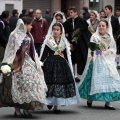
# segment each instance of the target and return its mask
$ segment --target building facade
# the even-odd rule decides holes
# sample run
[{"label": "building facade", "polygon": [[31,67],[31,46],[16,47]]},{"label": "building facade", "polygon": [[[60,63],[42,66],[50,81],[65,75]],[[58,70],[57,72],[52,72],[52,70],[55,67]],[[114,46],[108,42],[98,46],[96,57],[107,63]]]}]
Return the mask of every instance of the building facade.
[{"label": "building facade", "polygon": [[79,14],[80,13],[82,12],[82,8],[83,6],[87,6],[90,10],[95,10],[99,11],[103,9],[105,5],[107,5],[109,2],[109,5],[112,5],[114,11],[115,5],[115,1],[120,1],[120,0],[33,0],[35,1],[31,0],[23,0],[23,8],[29,9],[30,8],[36,9],[38,8],[42,10],[44,15],[46,9],[48,8],[52,11],[50,12],[53,13],[56,11],[61,10],[61,11],[66,13],[67,12],[67,8],[70,6],[77,6]]},{"label": "building facade", "polygon": [[83,0],[84,2],[84,6],[89,6],[90,11],[91,10],[95,10],[100,11],[103,9],[105,9],[103,8],[107,5],[111,5],[113,8],[113,12],[115,8],[115,1],[118,1],[116,0]]},{"label": "building facade", "polygon": [[22,0],[0,0],[0,13],[1,15],[2,11],[7,10],[11,12],[13,9],[18,9],[18,10],[20,13],[23,7],[23,5]]},{"label": "building facade", "polygon": [[52,14],[53,13],[56,11],[62,11],[66,13],[67,12],[67,8],[70,6],[74,5],[78,7],[79,8],[81,8],[82,2],[81,4],[81,0],[33,0],[35,1],[31,0],[23,0],[23,8],[30,9],[30,8],[37,9],[41,9],[44,15],[46,9],[50,9]]},{"label": "building facade", "polygon": [[59,10],[63,12],[67,13],[67,8],[70,6],[77,6],[79,14],[82,13],[82,8],[83,6],[87,6],[90,10],[95,10],[99,11],[104,8],[104,6],[108,4],[113,6],[113,11],[116,7],[120,6],[120,0],[0,0],[0,12],[4,11],[2,10],[7,10],[12,11],[14,9],[18,9],[20,13],[22,9],[29,9],[31,8],[35,10],[36,9],[41,9],[44,15],[46,9],[50,9],[51,11],[51,16],[55,11],[59,11]]}]

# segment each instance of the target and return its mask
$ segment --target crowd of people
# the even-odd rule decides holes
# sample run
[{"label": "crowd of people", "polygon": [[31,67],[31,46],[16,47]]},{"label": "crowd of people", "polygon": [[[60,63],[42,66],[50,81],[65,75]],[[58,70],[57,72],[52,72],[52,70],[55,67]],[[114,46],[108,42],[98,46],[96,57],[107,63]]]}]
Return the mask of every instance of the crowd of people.
[{"label": "crowd of people", "polygon": [[[69,6],[67,18],[64,13],[60,11],[56,11],[53,15],[53,17],[50,16],[50,10],[47,8],[46,13],[43,17],[41,9],[36,9],[34,12],[33,9],[28,9],[30,10],[23,9],[20,15],[17,9],[14,9],[11,18],[9,11],[3,11],[0,17],[0,62],[3,63],[12,64],[14,70],[10,76],[3,76],[1,73],[0,80],[0,107],[15,107],[15,111],[14,116],[18,118],[31,118],[32,116],[29,110],[42,110],[44,105],[48,105],[47,106],[49,110],[53,109],[53,112],[57,114],[61,113],[61,110],[57,107],[72,105],[80,103],[82,98],[87,100],[87,106],[92,107],[93,101],[105,101],[105,109],[114,110],[116,109],[109,103],[111,102],[120,100],[120,77],[117,68],[120,68],[120,7],[115,10],[115,16],[112,15],[112,5],[106,5],[104,9],[99,12],[94,10],[89,11],[87,7],[83,7],[83,17],[79,16],[76,6]],[[75,82],[80,82],[79,87]]]}]

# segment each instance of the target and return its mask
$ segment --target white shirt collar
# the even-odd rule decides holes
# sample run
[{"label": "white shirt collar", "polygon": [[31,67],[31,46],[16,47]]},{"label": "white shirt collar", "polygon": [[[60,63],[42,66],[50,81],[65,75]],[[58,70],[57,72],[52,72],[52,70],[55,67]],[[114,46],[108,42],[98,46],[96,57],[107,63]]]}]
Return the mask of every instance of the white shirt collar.
[{"label": "white shirt collar", "polygon": [[120,25],[120,17],[118,17],[119,23]]}]

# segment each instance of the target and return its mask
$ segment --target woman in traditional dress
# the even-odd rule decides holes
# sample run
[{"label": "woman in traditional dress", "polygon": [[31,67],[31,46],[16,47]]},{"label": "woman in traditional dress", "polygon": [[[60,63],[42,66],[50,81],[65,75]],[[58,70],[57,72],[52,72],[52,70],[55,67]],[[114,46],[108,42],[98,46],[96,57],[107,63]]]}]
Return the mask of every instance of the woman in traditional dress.
[{"label": "woman in traditional dress", "polygon": [[[31,36],[30,31],[32,27],[32,19],[28,17],[22,17],[24,18],[18,20],[16,29],[12,32],[9,38],[9,40],[6,48],[4,57],[3,62],[4,63],[12,64],[14,69],[12,77],[12,79],[3,79],[3,80],[0,86],[0,96],[2,96],[0,102],[0,106],[2,107],[6,106],[15,107],[15,117],[32,117],[32,116],[28,110],[37,110],[42,108],[46,95],[47,87],[45,83],[44,78],[43,71],[42,71],[40,62],[37,55],[34,47],[34,43],[32,35]],[[23,109],[23,113],[21,113],[20,109]],[[1,91],[5,90],[4,91],[4,92]]]},{"label": "woman in traditional dress", "polygon": [[66,38],[65,39],[64,29],[61,23],[55,23],[52,27],[50,34],[48,34],[42,46],[40,57],[40,59],[43,63],[43,68],[45,79],[48,89],[47,96],[45,102],[45,103],[48,107],[48,109],[52,109],[53,105],[54,106],[53,110],[55,113],[59,113],[61,112],[58,108],[58,106],[66,106],[76,104],[80,101],[78,90],[76,87],[75,81],[74,81],[72,64],[71,60],[70,45]]},{"label": "woman in traditional dress", "polygon": [[62,25],[66,20],[66,19],[63,13],[59,11],[57,11],[54,16],[53,19],[53,20],[49,28],[48,33],[46,36],[47,38],[47,35],[50,35],[52,31],[51,32],[52,27],[56,22],[60,22]]},{"label": "woman in traditional dress", "polygon": [[88,25],[89,23],[88,30],[90,31],[91,35],[96,32],[97,27],[99,23],[99,15],[97,11],[93,10],[94,11],[91,11],[90,15],[90,19],[87,20]]},{"label": "woman in traditional dress", "polygon": [[99,24],[98,29],[95,34],[92,35],[90,42],[100,46],[94,51],[94,54],[94,58],[93,56],[92,58],[93,54],[90,53],[92,52],[89,48],[88,58],[86,66],[83,73],[81,82],[79,87],[79,91],[80,97],[88,100],[87,103],[88,106],[91,107],[93,101],[104,101],[105,103],[105,107],[106,109],[115,110],[115,108],[110,105],[110,102],[116,101],[120,100],[120,77],[118,72],[116,68],[115,60],[116,54],[116,44],[112,34],[112,29],[111,24],[109,19],[108,22],[105,20],[101,20]]}]

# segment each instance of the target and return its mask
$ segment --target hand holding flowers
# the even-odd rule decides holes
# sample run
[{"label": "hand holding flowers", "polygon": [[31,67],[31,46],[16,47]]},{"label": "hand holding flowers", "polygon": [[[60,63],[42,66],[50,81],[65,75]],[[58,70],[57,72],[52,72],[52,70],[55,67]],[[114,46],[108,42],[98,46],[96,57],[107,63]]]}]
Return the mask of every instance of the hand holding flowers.
[{"label": "hand holding flowers", "polygon": [[13,70],[13,68],[12,64],[2,63],[0,63],[0,74],[1,72],[4,76],[8,76],[12,74]]},{"label": "hand holding flowers", "polygon": [[[91,53],[92,59],[94,56],[94,51],[96,51],[96,55],[101,55],[103,51],[106,51],[107,50],[107,46],[105,42],[104,41],[100,42],[102,41],[98,41],[97,43],[93,42],[90,42],[89,45],[88,45],[91,51]],[[93,62],[93,59],[92,60],[91,58],[91,62]]]},{"label": "hand holding flowers", "polygon": [[72,42],[76,42],[77,44],[77,41],[80,36],[80,32],[81,34],[80,29],[81,28],[79,28],[75,30],[72,35]]}]

